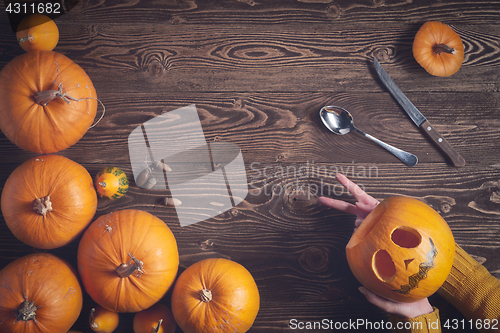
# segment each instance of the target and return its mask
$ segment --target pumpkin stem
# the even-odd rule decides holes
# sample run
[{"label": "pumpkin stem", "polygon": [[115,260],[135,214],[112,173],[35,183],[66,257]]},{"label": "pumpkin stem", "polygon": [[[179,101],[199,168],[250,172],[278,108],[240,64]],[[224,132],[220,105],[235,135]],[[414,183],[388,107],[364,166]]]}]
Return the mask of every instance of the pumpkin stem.
[{"label": "pumpkin stem", "polygon": [[34,36],[29,34],[27,36],[19,39],[18,42],[21,43],[27,41],[32,41],[34,40]]},{"label": "pumpkin stem", "polygon": [[48,194],[46,197],[42,198],[36,198],[34,203],[33,210],[37,212],[39,214],[44,216],[45,217],[47,213],[52,211],[53,210],[52,206],[52,202],[50,201],[50,197]]},{"label": "pumpkin stem", "polygon": [[201,292],[200,293],[200,297],[201,301],[206,302],[206,303],[211,301],[212,299],[212,294],[211,290],[210,290],[203,288]]},{"label": "pumpkin stem", "polygon": [[90,312],[90,325],[92,329],[97,328],[98,328],[98,326],[96,322],[95,324],[94,312],[97,310],[94,308],[92,308]]},{"label": "pumpkin stem", "polygon": [[456,49],[452,48],[445,44],[439,44],[435,46],[434,47],[434,52],[438,54],[439,54],[443,52],[452,54],[456,54]]},{"label": "pumpkin stem", "polygon": [[161,325],[163,321],[163,319],[160,319],[157,326],[155,327],[153,333],[158,333],[161,327]]},{"label": "pumpkin stem", "polygon": [[79,102],[88,99],[93,99],[99,102],[103,108],[103,111],[100,118],[98,119],[96,123],[89,127],[89,129],[97,125],[101,120],[104,116],[105,112],[105,107],[103,103],[99,99],[91,97],[87,97],[79,99],[71,96],[63,92],[63,85],[61,81],[58,86],[58,90],[51,90],[36,92],[34,96],[36,103],[42,106],[46,106],[51,101],[57,98],[61,98],[64,101],[69,104],[73,101]]},{"label": "pumpkin stem", "polygon": [[135,273],[136,278],[137,277],[141,277],[146,272],[143,267],[143,262],[134,257],[132,254],[128,253],[128,254],[131,258],[131,260],[127,263],[122,263],[116,270],[117,273],[120,278],[125,278]]},{"label": "pumpkin stem", "polygon": [[30,302],[26,299],[21,305],[18,311],[18,313],[16,317],[16,320],[21,321],[35,320],[36,312],[38,308],[38,307],[34,305],[34,301]]}]

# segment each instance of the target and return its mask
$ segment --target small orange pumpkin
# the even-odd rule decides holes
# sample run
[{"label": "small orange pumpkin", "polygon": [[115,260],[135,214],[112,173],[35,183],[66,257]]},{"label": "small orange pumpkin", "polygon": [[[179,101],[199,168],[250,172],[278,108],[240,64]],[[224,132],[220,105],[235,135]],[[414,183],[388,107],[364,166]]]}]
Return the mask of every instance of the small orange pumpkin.
[{"label": "small orange pumpkin", "polygon": [[39,154],[48,154],[60,151],[73,145],[82,138],[92,124],[96,115],[97,105],[95,89],[90,79],[82,68],[64,55],[51,51],[40,51],[36,50],[16,57],[8,63],[0,72],[0,129],[9,140],[21,148]]},{"label": "small orange pumpkin", "polygon": [[91,309],[89,317],[89,324],[91,328],[94,332],[101,333],[111,333],[118,327],[119,321],[119,314],[113,311],[108,310],[98,305]]},{"label": "small orange pumpkin", "polygon": [[177,325],[174,319],[171,309],[161,303],[157,303],[151,307],[135,314],[133,321],[133,327],[134,333],[175,333]]},{"label": "small orange pumpkin", "polygon": [[358,229],[354,233],[346,247],[347,259],[352,272],[358,281],[373,292],[385,298],[402,302],[414,302],[434,294],[444,282],[451,270],[454,258],[455,248],[455,242],[451,231],[447,223],[436,211],[426,204],[416,199],[408,197],[391,197],[381,202],[365,219]]},{"label": "small orange pumpkin", "polygon": [[426,22],[419,30],[415,36],[412,48],[414,57],[419,64],[428,72],[432,75],[439,76],[450,76],[458,71],[464,59],[464,46],[458,34],[447,25],[440,22]]},{"label": "small orange pumpkin", "polygon": [[16,168],[7,179],[2,192],[1,201],[1,210],[7,225],[16,238],[33,247],[45,249],[54,249],[68,244],[78,237],[90,223],[97,210],[97,197],[90,174],[83,166],[65,157],[58,155],[46,155],[32,158]]},{"label": "small orange pumpkin", "polygon": [[98,172],[96,176],[95,183],[96,190],[100,197],[111,199],[111,200],[120,198],[127,192],[129,185],[128,179],[125,173],[121,169],[114,167],[107,167]]},{"label": "small orange pumpkin", "polygon": [[210,258],[200,261],[188,267],[179,277],[174,286],[171,304],[174,317],[177,323],[185,333],[206,333],[210,332],[231,333],[243,333],[248,331],[255,321],[260,305],[260,300],[258,288],[250,272],[240,264],[230,260]]},{"label": "small orange pumpkin", "polygon": [[33,14],[24,18],[19,24],[17,29],[16,36],[20,45],[25,51],[42,50],[52,51],[56,46],[59,40],[59,31],[55,22],[48,17],[42,14]]},{"label": "small orange pumpkin", "polygon": [[34,253],[13,261],[0,271],[0,333],[46,333],[67,332],[73,325],[79,317],[82,307],[82,291],[74,269],[65,261],[49,253]]},{"label": "small orange pumpkin", "polygon": [[97,304],[109,310],[116,312],[137,312],[148,308],[159,301],[169,289],[175,280],[178,268],[179,260],[177,244],[173,234],[168,226],[161,220],[148,212],[134,209],[117,211],[101,216],[88,227],[81,239],[78,249],[77,259],[80,276],[86,291]]}]

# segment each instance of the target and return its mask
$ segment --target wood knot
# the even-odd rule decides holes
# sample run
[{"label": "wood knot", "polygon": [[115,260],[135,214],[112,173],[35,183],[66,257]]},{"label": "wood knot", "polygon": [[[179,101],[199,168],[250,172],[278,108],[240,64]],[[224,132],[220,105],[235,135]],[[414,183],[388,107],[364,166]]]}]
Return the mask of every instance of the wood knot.
[{"label": "wood knot", "polygon": [[233,103],[233,107],[236,109],[240,109],[242,108],[244,104],[243,100],[238,98],[239,99],[235,99]]},{"label": "wood knot", "polygon": [[384,62],[389,60],[390,58],[389,53],[387,49],[380,49],[374,52],[374,57],[380,62]]},{"label": "wood knot", "polygon": [[449,213],[454,205],[456,205],[456,203],[455,199],[449,197],[441,196],[434,196],[430,195],[423,198],[423,201],[434,209],[440,213]]},{"label": "wood knot", "polygon": [[91,36],[96,36],[97,34],[97,28],[96,26],[91,24],[91,25],[86,26],[87,33]]},{"label": "wood knot", "polygon": [[500,203],[500,191],[495,191],[491,193],[490,197],[490,201],[494,203]]},{"label": "wood knot", "polygon": [[304,251],[299,259],[299,263],[303,269],[309,272],[322,272],[329,268],[329,259],[328,254],[323,248],[317,247],[310,247]]},{"label": "wood knot", "polygon": [[202,251],[208,251],[212,250],[214,246],[214,242],[212,240],[208,239],[204,241],[199,243],[199,246]]},{"label": "wood knot", "polygon": [[451,206],[449,203],[442,203],[440,206],[440,211],[444,212],[442,213],[446,213],[450,212],[452,207]]},{"label": "wood knot", "polygon": [[236,0],[239,2],[245,3],[253,7],[254,5],[255,7],[256,3],[254,0]]},{"label": "wood knot", "polygon": [[162,76],[165,70],[164,66],[157,60],[153,60],[148,64],[147,69],[148,74],[155,77],[159,77]]},{"label": "wood knot", "polygon": [[495,181],[488,181],[482,184],[479,188],[479,192],[473,201],[469,202],[468,207],[472,208],[482,213],[500,215],[500,180]]},{"label": "wood knot", "polygon": [[341,11],[339,7],[337,5],[333,4],[329,6],[328,7],[326,12],[328,17],[335,18],[339,18],[341,15]]},{"label": "wood knot", "polygon": [[296,188],[289,190],[285,193],[285,204],[291,208],[291,210],[300,211],[304,211],[314,206],[316,202],[316,197],[309,187],[304,186],[302,187]]},{"label": "wood knot", "polygon": [[384,4],[384,0],[373,0],[374,5],[379,6],[385,5]]},{"label": "wood knot", "polygon": [[287,154],[285,153],[282,153],[278,154],[275,160],[275,162],[281,162],[285,160],[286,160],[287,156]]},{"label": "wood knot", "polygon": [[185,19],[183,19],[177,16],[173,16],[175,17],[172,17],[171,22],[172,25],[178,25],[182,23],[185,23]]}]

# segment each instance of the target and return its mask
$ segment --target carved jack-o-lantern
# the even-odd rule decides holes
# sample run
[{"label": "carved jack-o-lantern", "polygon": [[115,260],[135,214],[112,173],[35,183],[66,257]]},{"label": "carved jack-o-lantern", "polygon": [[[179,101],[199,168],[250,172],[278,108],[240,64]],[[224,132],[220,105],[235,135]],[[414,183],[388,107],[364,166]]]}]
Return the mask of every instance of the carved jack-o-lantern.
[{"label": "carved jack-o-lantern", "polygon": [[427,297],[435,293],[444,282],[451,270],[455,251],[455,242],[451,231],[445,220],[432,208],[419,200],[407,197],[391,197],[381,202],[365,219],[361,225],[352,236],[346,248],[347,259],[352,272],[361,284],[378,295],[391,300],[405,302],[413,302]]}]

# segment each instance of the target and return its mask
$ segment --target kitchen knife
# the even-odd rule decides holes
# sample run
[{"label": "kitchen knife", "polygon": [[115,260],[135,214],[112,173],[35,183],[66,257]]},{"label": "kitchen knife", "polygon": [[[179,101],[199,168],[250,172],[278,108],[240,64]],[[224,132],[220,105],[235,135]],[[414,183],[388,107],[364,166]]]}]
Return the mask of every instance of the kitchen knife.
[{"label": "kitchen knife", "polygon": [[375,57],[374,60],[375,69],[379,77],[386,87],[415,124],[419,127],[423,129],[424,133],[450,158],[454,166],[465,166],[465,161],[461,155],[453,149],[453,148],[448,142],[429,122],[396,85],[379,63]]}]

